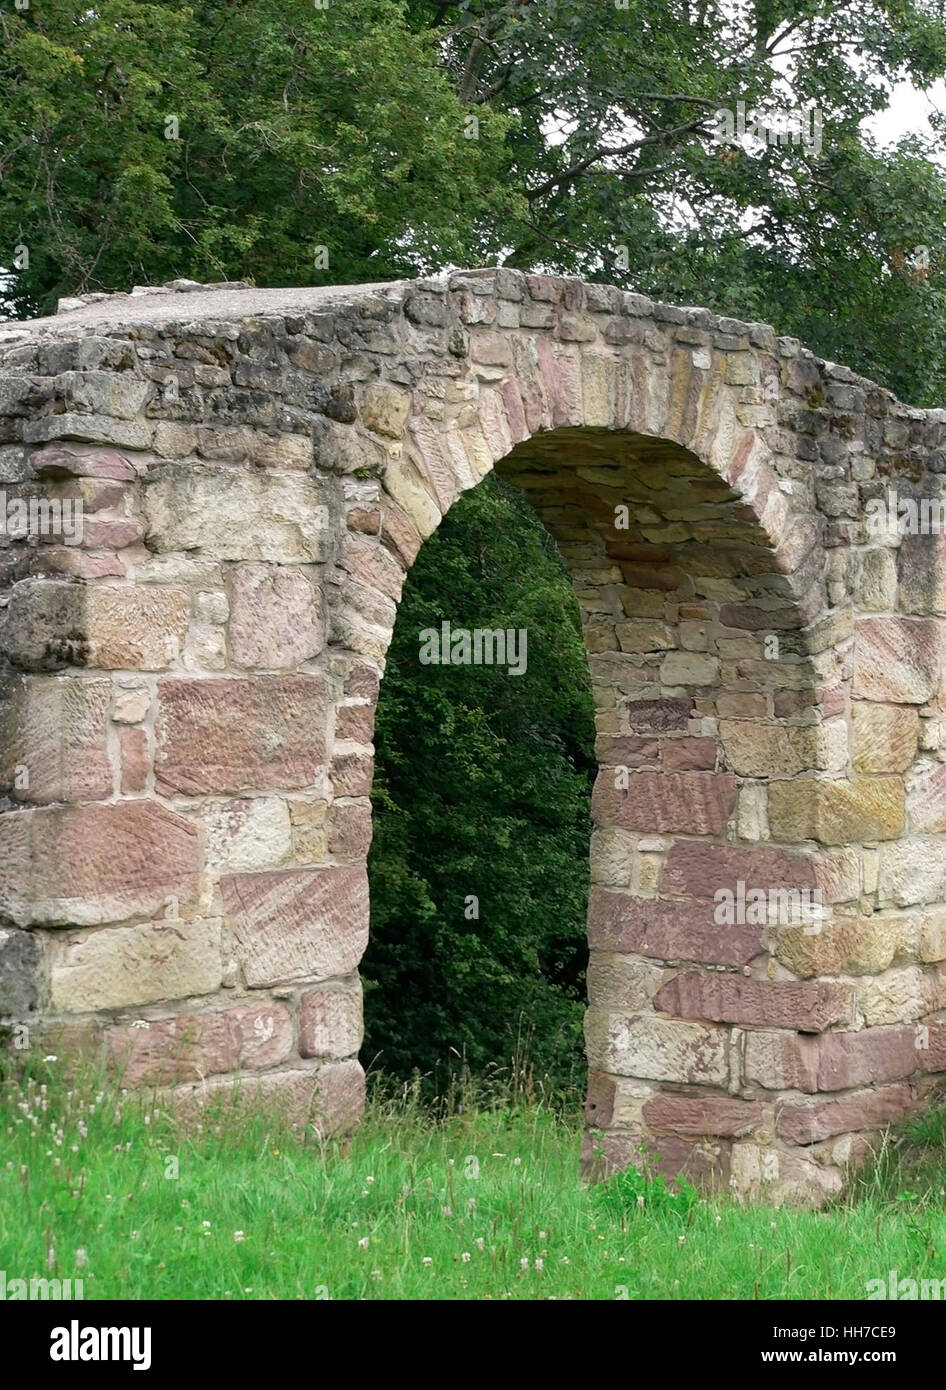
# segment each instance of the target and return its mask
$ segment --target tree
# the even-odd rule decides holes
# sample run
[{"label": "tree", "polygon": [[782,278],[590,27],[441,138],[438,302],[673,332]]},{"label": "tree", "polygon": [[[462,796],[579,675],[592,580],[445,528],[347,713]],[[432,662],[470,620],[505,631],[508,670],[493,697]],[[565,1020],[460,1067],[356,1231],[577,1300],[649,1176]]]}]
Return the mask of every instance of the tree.
[{"label": "tree", "polygon": [[[508,264],[527,269],[541,265],[742,317],[762,318],[821,352],[869,373],[915,403],[941,404],[946,386],[943,348],[946,277],[946,186],[932,146],[910,138],[892,153],[879,153],[863,125],[885,106],[891,84],[905,79],[925,89],[946,72],[946,29],[942,9],[908,0],[763,0],[737,7],[712,0],[464,0],[414,0],[414,24],[440,29],[447,65],[461,101],[509,116],[510,173],[529,211],[507,224]],[[727,144],[720,110],[751,125],[754,110],[770,118],[757,138]]]},{"label": "tree", "polygon": [[506,119],[484,110],[473,129],[441,66],[434,36],[408,28],[397,0],[351,0],[321,8],[306,0],[231,0],[212,5],[106,0],[85,11],[63,0],[44,0],[24,11],[1,10],[0,260],[13,274],[7,295],[20,313],[52,310],[58,296],[185,276],[200,279],[249,278],[259,284],[346,282],[410,275],[479,253],[496,258],[492,229],[515,201],[500,176]]}]

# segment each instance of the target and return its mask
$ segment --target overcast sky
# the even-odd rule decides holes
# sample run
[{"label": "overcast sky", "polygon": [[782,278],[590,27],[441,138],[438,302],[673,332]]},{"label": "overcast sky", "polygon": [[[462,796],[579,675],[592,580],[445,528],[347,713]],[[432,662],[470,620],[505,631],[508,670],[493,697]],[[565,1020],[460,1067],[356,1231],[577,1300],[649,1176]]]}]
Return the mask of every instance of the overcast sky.
[{"label": "overcast sky", "polygon": [[[888,109],[864,123],[882,144],[892,143],[907,133],[920,133],[926,136],[933,135],[928,120],[930,110],[946,111],[946,86],[941,80],[926,94],[918,92],[911,84],[904,82],[893,89]],[[939,162],[946,164],[946,155],[940,153]]]}]

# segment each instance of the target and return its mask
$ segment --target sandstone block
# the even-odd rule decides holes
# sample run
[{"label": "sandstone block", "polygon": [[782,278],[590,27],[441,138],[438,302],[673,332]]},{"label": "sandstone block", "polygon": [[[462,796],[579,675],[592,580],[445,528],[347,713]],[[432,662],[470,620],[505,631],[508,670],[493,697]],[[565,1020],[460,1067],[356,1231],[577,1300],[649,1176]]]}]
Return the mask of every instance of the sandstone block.
[{"label": "sandstone block", "polygon": [[18,925],[90,925],[120,921],[133,916],[154,916],[168,908],[183,913],[196,903],[201,855],[196,828],[190,821],[154,803],[143,799],[107,805],[45,808],[4,814],[0,819],[0,907]]},{"label": "sandstone block", "polygon": [[128,927],[106,927],[79,932],[57,933],[50,939],[51,1004],[57,1012],[76,1013],[131,1006],[212,993],[220,987],[222,976],[221,919],[187,921],[168,919],[160,920]]},{"label": "sandstone block", "polygon": [[162,795],[242,792],[248,790],[289,789],[309,786],[317,779],[325,763],[325,680],[318,674],[262,675],[244,679],[164,679],[158,683],[159,714],[156,727],[157,747],[155,765],[156,788]]},{"label": "sandstone block", "polygon": [[725,1085],[728,1080],[728,1030],[651,1016],[614,1014],[591,1009],[586,1013],[585,1032],[590,1065],[606,1072],[652,1080],[692,1084]]},{"label": "sandstone block", "polygon": [[363,1038],[362,993],[360,982],[356,980],[352,986],[324,986],[305,992],[300,998],[300,1052],[303,1057],[348,1057],[359,1052]]},{"label": "sandstone block", "polygon": [[324,980],[351,973],[358,964],[367,942],[368,922],[368,879],[363,867],[338,866],[317,869],[301,868],[225,876],[220,882],[227,923],[238,944],[238,952],[248,985],[255,987],[301,979]]},{"label": "sandstone block", "polygon": [[937,686],[940,668],[940,626],[935,620],[884,617],[860,619],[856,624],[853,691],[855,698],[900,704],[922,704],[929,700]]},{"label": "sandstone block", "polygon": [[901,779],[894,777],[865,777],[839,782],[810,779],[773,783],[769,789],[768,817],[770,830],[774,838],[790,841],[813,839],[829,845],[843,845],[854,842],[896,839],[902,833],[904,825],[904,789]]},{"label": "sandstone block", "polygon": [[291,668],[317,655],[322,649],[325,638],[321,591],[315,587],[303,570],[285,566],[242,564],[232,571],[229,631],[230,654],[234,665],[243,668]]}]

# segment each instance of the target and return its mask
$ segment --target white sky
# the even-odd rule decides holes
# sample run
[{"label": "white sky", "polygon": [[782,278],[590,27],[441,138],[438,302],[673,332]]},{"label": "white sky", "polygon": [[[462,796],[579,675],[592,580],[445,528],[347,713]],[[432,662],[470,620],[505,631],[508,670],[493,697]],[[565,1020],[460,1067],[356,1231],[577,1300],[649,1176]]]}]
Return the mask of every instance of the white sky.
[{"label": "white sky", "polygon": [[[906,134],[919,133],[927,137],[933,134],[928,122],[928,113],[933,110],[946,111],[946,85],[940,80],[927,94],[918,92],[908,81],[894,86],[887,109],[864,123],[881,145],[891,144]],[[946,163],[946,155],[940,154],[939,162]]]}]

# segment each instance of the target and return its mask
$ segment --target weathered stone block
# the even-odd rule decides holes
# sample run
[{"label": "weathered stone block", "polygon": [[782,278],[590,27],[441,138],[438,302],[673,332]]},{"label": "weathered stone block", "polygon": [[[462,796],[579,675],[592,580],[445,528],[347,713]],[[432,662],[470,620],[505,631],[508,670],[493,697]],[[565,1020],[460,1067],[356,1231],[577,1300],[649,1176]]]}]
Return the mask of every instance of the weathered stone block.
[{"label": "weathered stone block", "polygon": [[946,842],[936,836],[923,839],[910,839],[882,845],[881,850],[878,885],[878,901],[881,906],[893,905],[902,907],[914,904],[938,902],[946,898]]},{"label": "weathered stone block", "polygon": [[818,885],[812,858],[804,853],[794,853],[765,846],[732,846],[677,839],[670,849],[660,886],[661,892],[709,899],[727,893],[738,899],[741,883],[743,895],[750,889],[760,889],[768,894],[782,890],[812,890]]},{"label": "weathered stone block", "polygon": [[773,838],[789,841],[813,839],[829,845],[842,845],[855,842],[895,839],[904,829],[904,787],[901,779],[894,777],[865,777],[848,782],[838,782],[809,779],[773,783],[769,788],[768,809],[769,827]]},{"label": "weathered stone block", "polygon": [[882,1128],[902,1120],[915,1108],[916,1103],[909,1085],[892,1085],[852,1093],[845,1096],[779,1104],[776,1113],[776,1134],[791,1144],[807,1145],[835,1135],[863,1129]]},{"label": "weathered stone block", "polygon": [[929,700],[937,686],[940,670],[940,625],[934,620],[883,617],[861,619],[856,622],[853,691],[855,697],[869,700],[918,705]]},{"label": "weathered stone block", "polygon": [[654,999],[654,1009],[682,1018],[786,1028],[819,1033],[836,1023],[851,1023],[854,988],[840,983],[809,983],[759,981],[732,974],[684,972],[664,985]]},{"label": "weathered stone block", "polygon": [[254,1006],[241,1005],[230,1009],[185,1014],[166,1020],[149,1021],[146,1029],[124,1024],[110,1029],[107,1037],[109,1061],[122,1069],[122,1079],[126,1085],[154,1084],[162,1085],[240,1069],[258,1070],[278,1065],[292,1056],[293,1038],[291,1017],[285,1005],[266,1001]]},{"label": "weathered stone block", "polygon": [[696,1097],[664,1094],[647,1101],[643,1105],[643,1118],[649,1129],[660,1135],[668,1134],[696,1138],[706,1135],[730,1138],[742,1137],[763,1126],[764,1119],[762,1103],[706,1094]]},{"label": "weathered stone block", "polygon": [[0,910],[18,924],[87,925],[121,921],[132,916],[151,917],[167,909],[184,913],[196,903],[201,856],[196,828],[190,821],[150,801],[141,799],[113,804],[27,810],[0,815]]},{"label": "weathered stone block", "polygon": [[319,562],[327,557],[331,534],[325,493],[320,484],[304,473],[277,474],[252,473],[243,468],[221,468],[214,470],[174,466],[146,486],[143,506],[148,524],[147,545],[158,552],[199,550],[218,559],[290,564]]},{"label": "weathered stone block", "polygon": [[242,792],[246,790],[289,789],[309,786],[318,778],[325,761],[326,688],[323,677],[314,673],[289,675],[264,675],[242,679],[166,679],[159,681],[155,769],[156,789],[162,795]]},{"label": "weathered stone block", "polygon": [[645,1015],[630,1016],[589,1009],[585,1019],[585,1033],[588,1058],[591,1065],[607,1072],[640,1078],[689,1084],[724,1085],[728,1079],[728,1030]]},{"label": "weathered stone block", "polygon": [[54,1009],[63,1013],[79,1013],[158,1002],[211,993],[219,988],[222,980],[221,919],[185,921],[171,918],[127,927],[106,927],[75,933],[56,933],[49,942],[51,1003]]},{"label": "weathered stone block", "polygon": [[681,773],[654,773],[636,770],[629,775],[626,789],[615,785],[615,772],[605,769],[598,773],[592,799],[592,814],[596,825],[654,832],[673,832],[695,834],[719,834],[735,808],[737,785],[734,777],[707,772]]},{"label": "weathered stone block", "polygon": [[353,984],[324,986],[305,992],[300,998],[300,1052],[303,1057],[327,1057],[344,1058],[358,1053],[363,1039],[362,989],[357,979]]},{"label": "weathered stone block", "polygon": [[41,945],[35,934],[0,926],[0,1019],[25,1021],[35,1015],[43,1001],[44,979]]},{"label": "weathered stone block", "polygon": [[231,579],[231,605],[229,627],[230,654],[234,665],[243,668],[291,668],[319,654],[325,641],[321,590],[314,586],[305,572],[298,568],[245,563],[234,568]]},{"label": "weathered stone block", "polygon": [[816,1090],[821,1091],[836,1091],[878,1082],[895,1081],[909,1077],[918,1069],[917,1034],[913,1027],[901,1025],[892,1027],[867,1028],[859,1032],[829,1034],[819,1040],[820,1048]]},{"label": "weathered stone block", "polygon": [[903,773],[916,755],[919,728],[919,717],[916,708],[854,701],[851,712],[853,740],[852,757],[854,770],[859,773]]},{"label": "weathered stone block", "polygon": [[336,866],[318,869],[302,868],[226,876],[220,881],[227,923],[238,944],[238,952],[248,985],[255,987],[302,979],[323,980],[348,974],[357,966],[368,940],[368,879],[364,867]]},{"label": "weathered stone block", "polygon": [[18,800],[34,803],[62,801],[95,801],[111,796],[113,776],[106,743],[108,711],[112,684],[106,680],[78,680],[70,678],[41,677],[37,678],[13,678],[0,687],[0,787]]},{"label": "weathered stone block", "polygon": [[827,724],[796,727],[763,724],[742,720],[720,720],[719,735],[729,768],[738,775],[751,777],[790,776],[805,770],[840,771],[847,764],[847,731],[842,721],[833,721]]},{"label": "weathered stone block", "polygon": [[277,867],[289,858],[291,850],[290,816],[287,803],[283,799],[272,797],[251,798],[209,803],[202,808],[200,816],[206,831],[206,863],[209,871],[236,873]]},{"label": "weathered stone block", "polygon": [[745,965],[762,951],[762,929],[757,926],[720,927],[714,920],[714,904],[710,902],[682,903],[664,900],[636,898],[629,894],[593,887],[589,898],[588,921],[589,942],[593,949],[608,952],[634,953],[660,960],[683,960],[711,964]]}]

